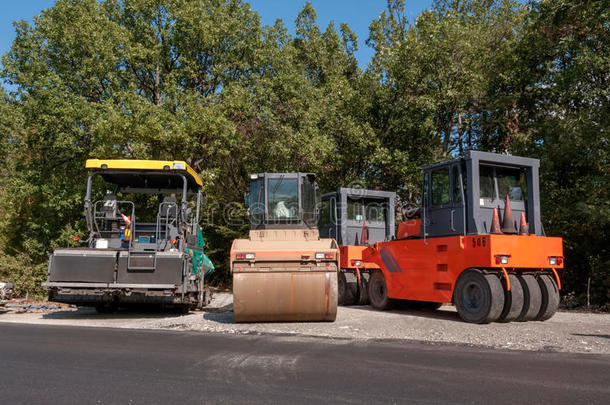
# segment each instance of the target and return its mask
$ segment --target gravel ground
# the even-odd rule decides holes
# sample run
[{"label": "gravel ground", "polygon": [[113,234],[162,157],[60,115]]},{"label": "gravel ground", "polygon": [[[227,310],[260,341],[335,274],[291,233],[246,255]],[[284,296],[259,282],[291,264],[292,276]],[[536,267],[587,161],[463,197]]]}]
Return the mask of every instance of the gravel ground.
[{"label": "gravel ground", "polygon": [[209,307],[203,311],[182,315],[162,313],[121,312],[114,314],[97,314],[93,308],[74,308],[66,307],[50,310],[42,309],[19,313],[15,307],[0,315],[0,322],[7,322],[143,329],[166,329],[238,334],[265,334],[311,336],[341,339],[370,340],[405,340],[456,344],[520,350],[610,354],[610,314],[597,314],[570,312],[559,312],[551,319],[545,322],[497,323],[482,325],[467,324],[461,321],[453,306],[447,306],[435,311],[400,310],[384,312],[376,311],[367,306],[339,307],[337,318],[335,323],[278,323],[234,324],[232,310],[232,294],[224,292],[216,292]]}]

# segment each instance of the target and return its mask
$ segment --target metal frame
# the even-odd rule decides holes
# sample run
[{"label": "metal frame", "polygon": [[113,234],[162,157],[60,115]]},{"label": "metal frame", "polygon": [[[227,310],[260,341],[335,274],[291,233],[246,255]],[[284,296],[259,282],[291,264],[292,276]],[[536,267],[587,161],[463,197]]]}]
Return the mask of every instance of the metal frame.
[{"label": "metal frame", "polygon": [[[170,171],[138,171],[137,174],[148,175],[157,175],[178,176],[182,178],[183,182],[182,189],[155,189],[155,194],[172,193],[177,193],[181,192],[182,196],[181,201],[181,219],[184,220],[187,206],[187,195],[189,194],[188,181],[184,174]],[[92,233],[93,229],[93,219],[91,213],[91,200],[92,184],[93,180],[96,176],[100,176],[104,174],[125,174],[126,170],[102,170],[98,171],[93,171],[88,177],[84,204],[86,220],[88,228]],[[143,193],[142,189],[132,188],[119,188],[118,191],[126,192]],[[200,197],[198,197],[198,205],[200,201]],[[152,192],[152,189],[144,189],[148,190]],[[199,206],[196,210],[199,211]]]},{"label": "metal frame", "polygon": [[[146,189],[126,187],[118,187],[115,191],[139,193],[170,194],[168,193],[181,193],[181,198],[179,210],[179,215],[177,211],[175,220],[178,233],[182,233],[185,226],[188,226],[186,217],[187,207],[187,196],[194,193],[190,190],[188,180],[185,174],[173,171],[149,171],[111,170],[94,170],[88,175],[86,193],[84,202],[87,225],[90,232],[89,243],[91,244],[93,240],[101,235],[97,226],[96,219],[96,208],[97,202],[93,204],[94,213],[90,212],[92,207],[91,200],[92,187],[93,179],[97,176],[102,176],[105,174],[130,174],[163,176],[163,175],[182,178],[182,187],[174,189]],[[135,207],[131,201],[119,201],[116,203],[130,203],[132,206],[131,216],[132,220],[130,227],[131,233],[128,248],[129,255],[128,260],[128,268],[135,270],[153,270],[156,266],[156,254],[160,248],[159,241],[160,221],[158,213],[155,236],[155,252],[148,251],[144,252],[134,251],[133,246],[133,240],[135,236],[135,226],[136,222],[135,211]],[[152,266],[131,266],[131,253],[138,255],[153,255],[153,262]],[[194,231],[199,220],[200,207],[202,199],[201,192],[197,190],[196,212],[194,220],[192,223]],[[184,241],[180,240],[180,250],[184,249]],[[178,209],[177,204],[173,203]],[[168,228],[167,222],[165,227]]]},{"label": "metal frame", "polygon": [[344,241],[347,239],[347,201],[349,197],[367,198],[376,199],[383,199],[388,205],[388,210],[386,222],[386,240],[392,240],[395,236],[395,205],[397,193],[393,192],[340,187],[337,191],[323,194],[321,198],[323,200],[329,198],[329,205],[331,200],[334,196],[335,200],[334,212],[331,212],[331,224],[334,228],[334,237],[337,241],[339,245],[345,245]]},{"label": "metal frame", "polygon": [[[303,214],[303,202],[301,189],[303,184],[303,178],[308,177],[313,178],[313,183],[316,203],[319,199],[319,194],[317,188],[316,176],[312,173],[300,172],[272,173],[263,172],[249,175],[250,182],[264,180],[264,191],[262,196],[262,200],[257,203],[262,204],[264,208],[263,215],[263,219],[260,224],[257,224],[255,228],[259,230],[266,229],[285,229],[304,228],[311,228],[316,226],[318,217],[317,211],[314,207],[314,220],[311,226],[304,221]],[[297,219],[273,219],[273,223],[269,215],[268,206],[269,180],[274,179],[297,179],[297,194],[298,208]],[[250,214],[251,229],[255,229],[252,227],[254,223]],[[256,179],[252,178],[256,175]]]},{"label": "metal frame", "polygon": [[[431,172],[437,169],[449,168],[450,180],[450,194],[453,188],[453,176],[451,176],[451,168],[457,164],[460,172],[459,180],[462,192],[463,220],[464,228],[460,234],[481,234],[490,233],[485,228],[483,222],[488,218],[483,211],[489,207],[480,205],[480,187],[479,168],[481,164],[487,164],[494,167],[521,168],[525,169],[528,196],[525,208],[528,214],[529,233],[544,237],[541,219],[539,183],[539,169],[540,163],[538,159],[476,151],[467,151],[463,157],[420,167],[425,173],[430,173],[430,181],[427,198],[423,197],[424,192],[422,187],[422,234],[424,239],[430,236],[448,236],[448,234],[438,235],[427,235],[426,228],[429,213],[425,213],[432,207],[431,195],[432,191]],[[498,192],[497,179],[494,179],[494,185],[496,196]],[[464,193],[464,175],[463,170],[464,166],[467,186]],[[427,199],[428,205],[424,204]]]},{"label": "metal frame", "polygon": [[[51,281],[52,264],[55,253],[50,257],[47,282],[41,284],[48,289],[51,298],[51,292],[64,289],[60,302],[70,302],[91,303],[86,297],[79,298],[79,294],[93,295],[102,290],[110,297],[129,297],[131,292],[146,291],[168,291],[174,303],[191,305],[194,301],[190,293],[196,293],[199,304],[203,304],[203,281],[204,273],[199,269],[191,275],[190,269],[192,256],[187,252],[192,242],[185,237],[180,237],[176,247],[180,252],[181,263],[172,268],[172,274],[176,276],[166,277],[167,261],[163,263],[156,261],[166,255],[170,246],[159,239],[164,230],[167,241],[175,231],[178,235],[189,236],[187,231],[191,230],[196,242],[199,232],[199,221],[203,196],[200,190],[200,182],[189,173],[173,170],[145,170],[96,168],[88,175],[84,205],[85,214],[89,235],[89,248],[67,248],[68,252],[74,250],[76,256],[105,252],[109,253],[113,258],[113,277],[90,279],[94,282],[82,281],[90,278],[57,278],[76,281]],[[102,237],[97,222],[99,202],[92,203],[93,182],[97,175],[102,177],[106,184],[114,186],[114,193],[181,194],[180,202],[163,202],[159,204],[156,223],[147,224],[141,230],[155,237],[154,243],[138,243],[136,238],[137,220],[136,216],[137,212],[133,201],[117,201],[117,204],[131,204],[131,237],[127,247],[103,249],[99,252],[92,246],[95,240]],[[162,271],[151,277],[127,279],[118,282],[118,273],[121,268],[146,273]],[[131,177],[111,178],[115,175],[130,176],[155,176],[152,188],[130,187],[130,185],[148,184],[140,181],[129,182]],[[133,266],[131,261],[132,253],[134,258],[142,255],[154,258],[150,262],[132,263],[139,266]],[[190,213],[188,206],[195,199],[188,196],[196,194],[196,209]],[[166,205],[172,213],[166,217],[159,216]],[[171,176],[171,182],[167,183],[163,176]],[[106,269],[105,262],[96,267]],[[109,234],[109,238],[114,238],[115,234]],[[172,184],[169,189],[166,184]],[[126,258],[126,264],[121,264]],[[155,188],[159,186],[166,188]]]},{"label": "metal frame", "polygon": [[44,282],[40,284],[44,287],[78,288],[111,288],[148,289],[175,289],[177,285],[171,284],[139,284],[117,283],[96,283],[74,282]]},{"label": "metal frame", "polygon": [[[107,232],[111,233],[113,231],[100,231],[98,221],[105,218],[98,215],[99,211],[98,210],[98,203],[102,203],[104,200],[97,200],[93,205],[93,210],[92,221],[95,229],[94,230],[100,237],[102,232]],[[122,200],[116,200],[117,208],[119,204],[125,204],[131,206],[131,214],[132,222],[130,226],[130,231],[132,235],[134,230],[133,225],[135,221],[135,206],[132,201]],[[90,236],[90,246],[91,248],[92,239]],[[116,217],[115,220],[120,220],[120,217]]]}]

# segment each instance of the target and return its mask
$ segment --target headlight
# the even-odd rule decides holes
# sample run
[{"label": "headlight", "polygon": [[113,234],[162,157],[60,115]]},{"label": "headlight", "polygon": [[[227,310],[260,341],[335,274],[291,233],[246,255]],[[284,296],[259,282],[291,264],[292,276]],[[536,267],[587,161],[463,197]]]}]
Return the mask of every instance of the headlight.
[{"label": "headlight", "polygon": [[495,256],[495,261],[497,265],[502,264],[508,264],[508,262],[510,255],[499,255]]}]

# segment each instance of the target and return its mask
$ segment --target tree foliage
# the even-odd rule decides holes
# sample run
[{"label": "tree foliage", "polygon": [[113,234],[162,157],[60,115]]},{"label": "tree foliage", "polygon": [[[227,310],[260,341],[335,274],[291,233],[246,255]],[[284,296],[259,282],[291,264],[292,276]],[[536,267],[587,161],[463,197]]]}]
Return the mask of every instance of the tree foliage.
[{"label": "tree foliage", "polygon": [[2,277],[16,279],[23,290],[32,290],[43,277],[47,254],[54,248],[70,243],[70,236],[85,236],[82,209],[86,158],[95,157],[185,159],[202,176],[208,197],[204,222],[210,254],[219,269],[213,282],[225,281],[230,240],[246,233],[245,211],[241,203],[248,173],[263,171],[316,171],[323,191],[354,183],[398,191],[404,199],[413,200],[419,195],[419,165],[478,149],[540,157],[542,161],[543,219],[548,234],[564,236],[567,256],[566,287],[581,298],[590,277],[595,304],[603,305],[610,300],[608,175],[609,1],[544,0],[527,5],[511,0],[438,0],[411,22],[405,15],[404,0],[389,0],[387,10],[371,21],[367,43],[376,53],[366,71],[360,69],[355,55],[359,40],[346,24],[319,26],[314,8],[308,2],[297,15],[295,34],[290,34],[280,19],[273,26],[263,26],[257,13],[241,0],[60,0],[36,17],[33,24],[15,22],[16,37],[9,52],[3,56],[1,76],[9,85],[10,93],[0,86],[0,220],[0,261]]}]

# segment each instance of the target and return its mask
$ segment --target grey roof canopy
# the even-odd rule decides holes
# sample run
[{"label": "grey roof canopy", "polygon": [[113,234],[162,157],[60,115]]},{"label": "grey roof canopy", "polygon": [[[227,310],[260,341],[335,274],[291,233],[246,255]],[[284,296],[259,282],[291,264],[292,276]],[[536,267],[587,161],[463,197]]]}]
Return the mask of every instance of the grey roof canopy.
[{"label": "grey roof canopy", "polygon": [[[395,210],[396,192],[341,187],[336,191],[322,195],[322,204],[327,203],[330,214],[326,222],[322,216],[319,225],[320,235],[324,237],[333,238],[341,245],[361,245],[367,242],[362,240],[362,233],[366,223],[368,234],[368,244],[394,239],[395,233]],[[362,219],[352,218],[348,214],[350,202],[360,202]],[[375,219],[367,218],[369,213],[368,208],[372,206],[376,210],[383,209],[382,221],[379,221],[378,211]]]},{"label": "grey roof canopy", "polygon": [[[525,175],[524,196],[517,201],[510,201],[516,227],[518,230],[521,212],[525,214],[530,234],[544,235],[541,222],[539,191],[539,160],[537,159],[477,151],[468,151],[460,158],[423,166],[424,182],[429,181],[433,174],[441,170],[449,170],[449,191],[462,188],[463,199],[450,193],[450,201],[444,204],[434,205],[432,201],[432,183],[422,189],[424,205],[422,212],[422,235],[424,230],[427,237],[444,236],[459,234],[486,234],[490,233],[493,210],[497,208],[502,224],[505,207],[506,196],[499,194],[498,179],[496,173],[504,169],[518,169]],[[481,196],[480,170],[483,166],[493,174],[493,185],[495,192],[493,197]],[[460,186],[454,183],[461,181]]]},{"label": "grey roof canopy", "polygon": [[120,191],[129,192],[151,193],[162,192],[176,192],[181,193],[183,190],[185,180],[188,193],[196,193],[200,188],[192,176],[185,172],[167,171],[168,172],[158,171],[113,170],[101,170],[92,172],[102,177],[104,181],[118,186]]}]

